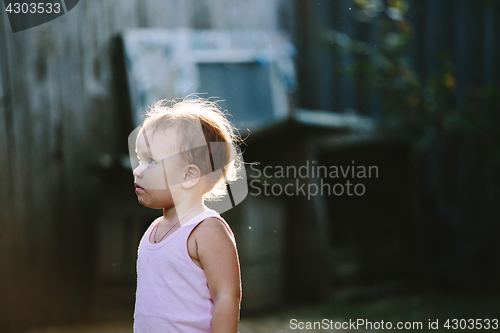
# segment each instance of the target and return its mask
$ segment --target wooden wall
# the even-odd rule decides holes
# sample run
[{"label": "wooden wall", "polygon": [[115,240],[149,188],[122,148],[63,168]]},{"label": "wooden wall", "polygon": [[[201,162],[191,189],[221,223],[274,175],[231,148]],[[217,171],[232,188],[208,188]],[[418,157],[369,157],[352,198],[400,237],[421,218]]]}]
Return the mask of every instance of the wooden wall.
[{"label": "wooden wall", "polygon": [[276,29],[292,27],[294,7],[292,0],[105,0],[101,1],[80,1],[77,7],[58,19],[32,29],[13,34],[4,12],[0,16],[0,299],[0,332],[7,332],[17,327],[39,325],[51,322],[84,319],[87,313],[93,273],[96,226],[102,199],[109,195],[98,166],[102,156],[126,151],[126,136],[129,132],[127,95],[121,90],[120,75],[114,69],[118,59],[114,57],[113,39],[122,29],[138,27],[155,27],[164,28],[183,27],[229,29],[236,28]]}]

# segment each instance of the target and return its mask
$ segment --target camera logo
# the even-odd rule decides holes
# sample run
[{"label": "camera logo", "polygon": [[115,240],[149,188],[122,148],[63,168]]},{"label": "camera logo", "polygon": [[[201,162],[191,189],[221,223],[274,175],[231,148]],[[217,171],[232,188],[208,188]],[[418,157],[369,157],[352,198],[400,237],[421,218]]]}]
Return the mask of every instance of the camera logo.
[{"label": "camera logo", "polygon": [[5,10],[8,16],[13,33],[29,29],[53,20],[65,14],[75,7],[79,2],[79,0],[54,0],[50,1],[28,0],[4,0]]}]

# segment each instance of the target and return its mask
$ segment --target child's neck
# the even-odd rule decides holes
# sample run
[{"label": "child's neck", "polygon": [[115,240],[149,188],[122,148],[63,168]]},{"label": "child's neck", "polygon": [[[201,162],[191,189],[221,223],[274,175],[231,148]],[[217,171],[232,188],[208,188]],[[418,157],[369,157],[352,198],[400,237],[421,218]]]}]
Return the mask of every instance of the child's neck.
[{"label": "child's neck", "polygon": [[183,202],[177,204],[172,207],[163,209],[163,219],[167,221],[174,223],[180,220],[180,225],[182,225],[191,218],[195,216],[201,212],[207,210],[203,203],[202,197],[200,200],[187,200]]}]

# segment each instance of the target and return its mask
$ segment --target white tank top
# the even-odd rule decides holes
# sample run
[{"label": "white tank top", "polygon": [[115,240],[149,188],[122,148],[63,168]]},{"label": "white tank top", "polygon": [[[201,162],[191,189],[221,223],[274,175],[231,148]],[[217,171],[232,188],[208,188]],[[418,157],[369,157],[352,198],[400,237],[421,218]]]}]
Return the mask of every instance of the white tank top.
[{"label": "white tank top", "polygon": [[214,304],[208,287],[207,280],[204,270],[195,264],[190,257],[187,248],[187,240],[193,229],[206,218],[215,217],[224,223],[234,241],[233,233],[227,224],[217,212],[210,210],[201,213],[189,220],[162,241],[156,244],[151,244],[149,240],[155,224],[154,221],[141,239],[138,251],[137,270],[137,287],[134,320],[134,332],[139,333],[156,333],[160,332],[177,333],[200,333],[211,332],[211,321]]}]

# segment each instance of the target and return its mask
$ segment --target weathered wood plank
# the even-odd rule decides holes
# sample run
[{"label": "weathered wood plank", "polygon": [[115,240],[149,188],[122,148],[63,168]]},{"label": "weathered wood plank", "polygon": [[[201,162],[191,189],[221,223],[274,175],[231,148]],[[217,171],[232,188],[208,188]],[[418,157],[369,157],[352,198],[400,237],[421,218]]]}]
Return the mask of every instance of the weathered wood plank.
[{"label": "weathered wood plank", "polygon": [[[80,1],[77,7],[54,21],[13,35],[5,15],[0,15],[0,71],[2,76],[0,87],[0,220],[0,262],[3,270],[12,272],[1,277],[0,292],[7,297],[1,302],[6,306],[0,309],[0,332],[6,325],[13,326],[69,318],[81,308],[63,307],[66,299],[72,295],[80,298],[90,283],[88,278],[91,273],[93,242],[99,209],[99,201],[104,193],[100,176],[94,172],[102,155],[122,151],[127,143],[119,141],[121,119],[129,110],[118,109],[120,96],[114,96],[113,77],[112,39],[124,29],[142,27],[174,28],[181,27],[204,28],[238,28],[279,29],[279,7],[287,8],[290,17],[290,2],[286,0],[231,1],[225,0],[184,1],[164,0],[107,0],[103,1]],[[51,307],[45,305],[50,297]],[[23,322],[23,318],[31,318],[29,322]]]}]

